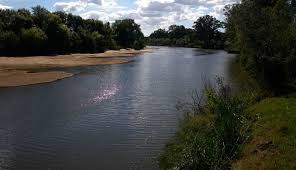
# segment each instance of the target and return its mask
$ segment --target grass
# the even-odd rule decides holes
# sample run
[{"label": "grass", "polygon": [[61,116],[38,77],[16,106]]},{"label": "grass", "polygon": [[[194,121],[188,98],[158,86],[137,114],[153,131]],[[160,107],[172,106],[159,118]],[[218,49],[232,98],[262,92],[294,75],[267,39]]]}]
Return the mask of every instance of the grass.
[{"label": "grass", "polygon": [[295,95],[289,95],[293,97],[286,98],[281,97],[279,98],[267,98],[264,100],[253,106],[249,109],[252,117],[257,117],[257,121],[252,128],[252,137],[250,141],[246,144],[242,152],[240,160],[234,163],[233,164],[233,169],[243,170],[246,169],[276,169],[280,170],[285,169],[296,169],[296,102],[296,98],[294,98]]},{"label": "grass", "polygon": [[194,97],[193,102],[188,105],[190,109],[186,109],[187,116],[181,122],[179,128],[174,136],[167,144],[164,151],[159,158],[159,164],[161,169],[207,169],[220,170],[226,169],[245,170],[262,169],[271,170],[296,169],[296,93],[291,93],[283,97],[269,97],[274,94],[268,90],[264,90],[243,70],[234,63],[230,69],[235,75],[233,80],[235,87],[231,89],[220,82],[216,88],[206,86],[203,92],[203,97]]},{"label": "grass", "polygon": [[191,110],[187,115],[187,116],[181,123],[176,135],[167,144],[163,153],[160,157],[159,164],[161,169],[229,169],[231,166],[231,160],[238,158],[241,149],[249,134],[249,123],[244,114],[244,111],[248,103],[246,101],[243,97],[239,96],[232,92],[230,86],[224,85],[222,81],[218,79],[217,83],[217,87],[206,86],[203,92],[203,97],[194,97],[192,105],[190,103]]}]

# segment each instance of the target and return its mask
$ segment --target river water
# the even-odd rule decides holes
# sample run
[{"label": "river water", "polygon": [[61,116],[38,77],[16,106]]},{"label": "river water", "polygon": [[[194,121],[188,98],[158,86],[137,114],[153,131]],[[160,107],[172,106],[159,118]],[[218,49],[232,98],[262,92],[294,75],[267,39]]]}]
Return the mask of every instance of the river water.
[{"label": "river water", "polygon": [[186,101],[193,90],[200,90],[206,78],[212,80],[217,76],[228,77],[228,64],[232,56],[223,51],[209,51],[196,49],[160,47],[151,53],[147,53],[131,58],[131,62],[123,64],[68,69],[78,75],[73,77],[55,82],[44,84],[11,88],[0,88],[0,169],[39,170],[106,170],[143,169],[157,169],[157,158],[165,144],[175,131],[182,114],[176,110],[177,101]]}]

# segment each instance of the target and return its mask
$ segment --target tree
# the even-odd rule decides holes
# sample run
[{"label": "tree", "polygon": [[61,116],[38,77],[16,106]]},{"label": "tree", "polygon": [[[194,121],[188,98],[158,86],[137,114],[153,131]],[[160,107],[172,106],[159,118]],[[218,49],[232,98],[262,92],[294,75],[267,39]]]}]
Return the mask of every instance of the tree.
[{"label": "tree", "polygon": [[48,37],[48,47],[50,51],[56,53],[61,52],[65,52],[68,50],[70,43],[70,31],[67,26],[63,24],[61,19],[56,15],[52,14],[50,14],[48,20],[48,25],[46,31],[46,33]]},{"label": "tree", "polygon": [[96,49],[96,42],[91,32],[88,31],[83,29],[81,29],[78,31],[80,36],[82,40],[81,45],[80,43],[81,47],[80,48],[82,52],[87,52],[94,53]]},{"label": "tree", "polygon": [[202,41],[203,42],[202,46],[204,47],[202,48],[215,48],[216,44],[214,43],[218,40],[222,38],[221,37],[219,30],[223,26],[222,22],[221,22],[215,18],[209,15],[205,15],[207,16],[200,17],[195,23],[194,21],[194,26],[193,26],[196,32],[197,38],[197,39]]},{"label": "tree", "polygon": [[28,29],[23,29],[22,32],[21,37],[21,41],[23,45],[23,49],[26,54],[36,54],[41,53],[44,49],[47,41],[47,37],[45,33],[40,29],[35,27]]},{"label": "tree", "polygon": [[192,47],[205,48],[220,49],[224,48],[224,35],[219,30],[222,26],[222,22],[221,22],[210,16],[205,16],[198,19],[194,26],[195,29],[186,28],[182,25],[171,25],[167,31],[163,29],[159,29],[153,32],[149,37],[147,41],[151,45],[162,45],[171,46]]},{"label": "tree", "polygon": [[47,25],[49,17],[47,16],[51,13],[48,10],[40,6],[37,6],[32,8],[33,16],[34,24],[35,22],[36,26],[40,28],[44,31],[46,30],[48,25]]},{"label": "tree", "polygon": [[29,28],[33,26],[33,19],[30,12],[28,10],[24,9],[20,9],[14,14],[16,15],[11,16],[12,22],[11,24],[11,28],[9,28],[15,32],[20,32],[22,28],[26,28],[25,29]]},{"label": "tree", "polygon": [[104,36],[97,32],[94,32],[93,31],[92,36],[95,42],[95,46],[94,51],[97,52],[104,52],[106,48],[105,45]]},{"label": "tree", "polygon": [[73,31],[77,32],[79,29],[84,27],[84,21],[80,16],[76,16],[71,14],[68,14],[67,17],[66,23],[65,23],[70,30]]},{"label": "tree", "polygon": [[155,39],[164,38],[168,38],[169,37],[168,32],[164,29],[159,29],[157,30],[152,33],[151,33],[149,37],[152,38],[157,38]]},{"label": "tree", "polygon": [[114,24],[112,26],[114,37],[115,39],[121,47],[126,48],[134,48],[135,41],[139,41],[139,42],[143,41],[144,37],[143,33],[141,32],[140,25],[136,24],[133,19],[125,19],[123,20],[116,20]]},{"label": "tree", "polygon": [[228,45],[233,49],[240,52],[239,59],[240,63],[245,66],[247,70],[251,72],[264,86],[276,91],[281,88],[279,87],[295,84],[295,75],[296,77],[295,64],[296,59],[295,54],[296,45],[295,30],[295,15],[296,11],[291,0],[262,1],[258,0],[244,0],[241,4],[237,4],[226,8],[226,33]]},{"label": "tree", "polygon": [[5,32],[1,32],[0,37],[0,53],[5,55],[10,54],[17,54],[19,46],[20,46],[20,41],[19,37],[13,32],[11,31],[7,31]]},{"label": "tree", "polygon": [[74,15],[59,11],[53,13],[40,6],[32,7],[32,11],[24,9],[14,10],[4,10],[0,9],[0,53],[7,55],[28,55],[51,54],[62,54],[75,52],[79,53],[83,52],[87,53],[102,52],[108,49],[117,49],[121,47],[126,48],[133,48],[140,49],[144,48],[144,36],[141,31],[140,26],[130,19],[122,20],[118,21],[111,27],[109,23],[104,23],[98,20],[90,19],[85,20],[79,16]]},{"label": "tree", "polygon": [[178,39],[183,38],[186,34],[186,30],[184,26],[182,25],[171,25],[168,30],[169,36],[171,39]]},{"label": "tree", "polygon": [[103,31],[105,47],[107,49],[114,49],[118,48],[115,46],[117,46],[115,41],[112,36],[113,36],[112,33],[112,29],[109,22],[108,22],[104,24],[104,33]]}]

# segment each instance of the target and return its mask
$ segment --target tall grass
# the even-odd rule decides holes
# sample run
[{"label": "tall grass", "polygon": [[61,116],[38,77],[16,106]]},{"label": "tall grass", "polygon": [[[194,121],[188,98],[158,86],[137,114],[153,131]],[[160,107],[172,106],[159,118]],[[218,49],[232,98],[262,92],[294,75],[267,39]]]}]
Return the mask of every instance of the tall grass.
[{"label": "tall grass", "polygon": [[250,123],[245,113],[245,108],[249,105],[250,99],[245,96],[234,93],[230,87],[230,86],[224,84],[222,79],[218,77],[216,87],[209,84],[205,85],[204,89],[201,95],[193,95],[193,103],[182,105],[181,109],[188,105],[191,108],[189,112],[187,109],[187,115],[181,123],[179,129],[174,137],[169,141],[159,159],[160,169],[230,169],[231,161],[237,158],[243,145],[249,137],[249,127]]}]

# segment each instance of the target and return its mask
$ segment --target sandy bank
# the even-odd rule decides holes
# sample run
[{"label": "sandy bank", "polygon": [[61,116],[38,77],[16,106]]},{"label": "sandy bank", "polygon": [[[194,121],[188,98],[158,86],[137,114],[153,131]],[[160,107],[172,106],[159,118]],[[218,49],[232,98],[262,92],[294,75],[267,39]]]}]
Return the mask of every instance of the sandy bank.
[{"label": "sandy bank", "polygon": [[60,71],[37,72],[31,73],[30,70],[46,69],[63,68],[70,67],[85,66],[107,64],[114,64],[125,63],[129,61],[127,58],[120,58],[123,57],[130,57],[142,53],[151,51],[151,49],[137,50],[133,50],[128,50],[108,51],[104,53],[92,54],[74,54],[68,55],[46,56],[22,57],[0,57],[0,87],[7,87],[27,85],[49,82],[55,81],[61,79],[73,76],[73,74]]},{"label": "sandy bank", "polygon": [[57,71],[45,72],[31,73],[27,71],[15,70],[11,70],[9,71],[0,71],[0,87],[12,87],[16,86],[29,85],[43,83],[50,82],[69,77],[73,76],[73,74],[64,72]]}]

